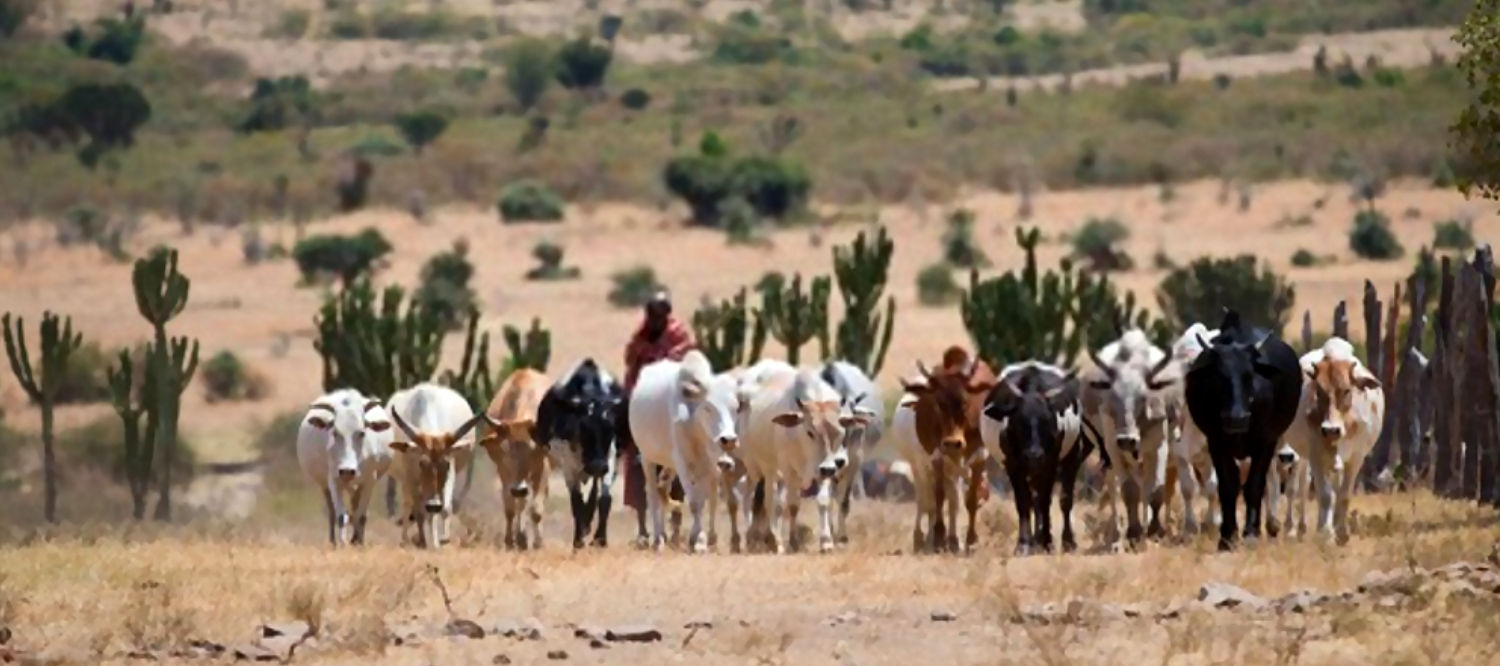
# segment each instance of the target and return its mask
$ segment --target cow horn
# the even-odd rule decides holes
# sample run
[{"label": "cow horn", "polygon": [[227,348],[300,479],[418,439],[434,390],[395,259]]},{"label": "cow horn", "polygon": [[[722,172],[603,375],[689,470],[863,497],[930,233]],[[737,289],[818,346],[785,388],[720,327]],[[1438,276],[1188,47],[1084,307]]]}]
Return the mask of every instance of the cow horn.
[{"label": "cow horn", "polygon": [[1201,348],[1205,350],[1211,348],[1211,344],[1205,341],[1201,333],[1195,332],[1195,338]]},{"label": "cow horn", "polygon": [[325,402],[320,401],[310,405],[309,410],[324,410],[336,416],[337,412],[335,407]]},{"label": "cow horn", "polygon": [[1166,370],[1172,362],[1173,358],[1171,355],[1164,355],[1161,361],[1152,367],[1147,377],[1148,382],[1154,380],[1158,374]]},{"label": "cow horn", "polygon": [[1089,351],[1089,355],[1094,364],[1111,379],[1114,379],[1116,374],[1114,369],[1104,362],[1097,352],[1091,348]]},{"label": "cow horn", "polygon": [[458,430],[453,433],[453,438],[455,441],[461,439],[477,426],[479,422],[483,421],[488,422],[488,416],[484,411],[465,422]]},{"label": "cow horn", "polygon": [[383,406],[383,402],[377,398],[369,398],[364,405],[363,411],[367,413],[369,411],[374,408]]},{"label": "cow horn", "polygon": [[398,410],[392,409],[390,413],[394,422],[408,438],[414,442],[419,438],[413,430],[400,415]]},{"label": "cow horn", "polygon": [[917,369],[922,376],[927,379],[930,379],[931,375],[928,369],[923,362],[918,359],[916,362]]}]

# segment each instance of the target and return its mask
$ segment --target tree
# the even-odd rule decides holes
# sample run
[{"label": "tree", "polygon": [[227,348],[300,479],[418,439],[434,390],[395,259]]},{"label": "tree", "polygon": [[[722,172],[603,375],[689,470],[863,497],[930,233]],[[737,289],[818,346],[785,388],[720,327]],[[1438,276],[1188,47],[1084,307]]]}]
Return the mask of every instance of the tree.
[{"label": "tree", "polygon": [[1222,319],[1223,308],[1232,308],[1253,324],[1266,327],[1278,334],[1284,330],[1295,302],[1295,288],[1268,266],[1258,266],[1255,255],[1245,254],[1230,258],[1199,258],[1187,266],[1176,268],[1161,282],[1156,294],[1160,309],[1174,330],[1182,331],[1195,322],[1212,326]]},{"label": "tree", "polygon": [[1500,0],[1478,0],[1453,39],[1465,48],[1456,65],[1465,76],[1473,93],[1467,97],[1468,103],[1450,129],[1455,149],[1467,164],[1456,173],[1458,187],[1467,196],[1475,194],[1491,199],[1500,198],[1500,144],[1493,140],[1500,132],[1500,70]]},{"label": "tree", "polygon": [[124,21],[111,18],[99,18],[95,23],[98,28],[98,35],[92,37],[80,27],[75,26],[63,34],[63,42],[71,50],[78,55],[123,66],[133,62],[145,40],[146,35],[144,14],[133,14],[126,17]]},{"label": "tree", "polygon": [[545,42],[534,38],[524,38],[513,45],[507,55],[505,66],[505,83],[512,96],[524,111],[529,111],[537,104],[545,93],[553,78],[553,62],[550,50]]},{"label": "tree", "polygon": [[0,37],[9,38],[16,34],[35,11],[39,4],[38,0],[0,0]]},{"label": "tree", "polygon": [[10,366],[18,382],[33,401],[39,405],[42,413],[43,473],[44,477],[44,517],[48,523],[57,523],[57,464],[54,446],[53,423],[53,409],[71,354],[82,345],[82,335],[73,333],[71,318],[61,319],[49,311],[44,313],[39,332],[40,371],[32,364],[25,336],[24,318],[17,318],[13,330],[10,312],[0,318],[6,351]]},{"label": "tree", "polygon": [[418,111],[420,112],[398,114],[395,119],[395,124],[407,142],[411,146],[418,156],[422,155],[423,148],[437,139],[447,129],[449,122],[446,117],[434,111]]},{"label": "tree", "polygon": [[603,83],[612,60],[613,52],[611,47],[594,43],[589,37],[579,37],[564,44],[558,51],[556,61],[556,78],[559,84],[568,89],[585,91],[599,88]]},{"label": "tree", "polygon": [[251,112],[235,127],[239,132],[247,134],[256,132],[279,131],[300,124],[305,124],[316,119],[317,99],[309,81],[304,76],[287,76],[273,79],[263,78],[257,79],[248,101]]},{"label": "tree", "polygon": [[191,281],[177,270],[178,251],[159,246],[148,257],[136,261],[131,278],[139,313],[154,329],[154,344],[148,348],[143,395],[143,408],[156,419],[148,430],[154,429],[154,450],[162,456],[162,472],[155,520],[167,522],[171,521],[171,498],[172,472],[176,459],[178,421],[180,412],[180,397],[196,371],[199,347],[198,342],[184,337],[169,338],[165,325],[184,310],[190,293]]},{"label": "tree", "polygon": [[359,278],[367,276],[393,248],[378,230],[369,228],[353,236],[333,235],[315,235],[298,242],[293,248],[293,257],[303,278],[309,281],[319,273],[326,273],[338,276],[346,288]]},{"label": "tree", "polygon": [[76,143],[86,135],[88,142],[78,152],[78,160],[92,170],[108,151],[133,147],[135,132],[152,117],[152,107],[140,90],[130,83],[82,83],[69,88],[59,97],[48,102],[27,104],[17,110],[12,127],[45,141],[53,147]]}]

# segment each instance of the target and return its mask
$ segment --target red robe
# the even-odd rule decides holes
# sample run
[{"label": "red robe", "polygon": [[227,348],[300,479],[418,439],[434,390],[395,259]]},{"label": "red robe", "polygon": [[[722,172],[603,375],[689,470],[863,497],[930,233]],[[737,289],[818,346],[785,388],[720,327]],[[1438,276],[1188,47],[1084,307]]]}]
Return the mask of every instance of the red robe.
[{"label": "red robe", "polygon": [[637,330],[627,345],[625,353],[625,365],[626,369],[623,388],[627,396],[631,393],[642,368],[650,363],[665,359],[680,360],[685,354],[696,346],[690,330],[678,319],[669,317],[663,332],[654,342],[647,339],[644,328],[644,322]]}]

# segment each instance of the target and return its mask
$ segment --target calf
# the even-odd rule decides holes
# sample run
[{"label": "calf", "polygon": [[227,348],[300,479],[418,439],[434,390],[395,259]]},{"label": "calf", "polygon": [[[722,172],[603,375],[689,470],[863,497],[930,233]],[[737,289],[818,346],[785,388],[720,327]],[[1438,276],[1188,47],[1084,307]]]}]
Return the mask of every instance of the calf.
[{"label": "calf", "polygon": [[1349,537],[1347,516],[1349,503],[1366,457],[1383,428],[1386,407],[1381,382],[1355,357],[1353,345],[1341,338],[1331,337],[1323,346],[1302,356],[1300,362],[1303,377],[1299,415],[1288,431],[1288,444],[1309,461],[1314,488],[1318,498],[1317,532],[1326,536],[1332,528],[1339,544],[1346,543]]},{"label": "calf", "polygon": [[1001,461],[1011,485],[1019,520],[1017,555],[1028,555],[1034,546],[1050,552],[1054,546],[1050,521],[1053,486],[1058,480],[1062,482],[1063,550],[1070,552],[1077,549],[1072,520],[1075,485],[1081,465],[1090,451],[1090,444],[1082,438],[1082,425],[1074,371],[1068,372],[1048,364],[1031,361],[1004,367],[985,405],[983,435],[991,456]]},{"label": "calf", "polygon": [[[1186,372],[1184,396],[1189,416],[1205,437],[1217,477],[1221,516],[1219,550],[1231,550],[1238,530],[1236,511],[1243,484],[1246,509],[1245,538],[1258,537],[1268,473],[1282,437],[1295,418],[1302,391],[1302,378],[1296,354],[1287,343],[1265,333],[1243,329],[1236,311],[1227,310],[1219,327],[1220,335],[1211,341],[1199,338],[1203,349]],[[1249,459],[1248,476],[1242,485],[1238,461]]]},{"label": "calf", "polygon": [[647,503],[653,522],[652,546],[659,552],[665,544],[662,508],[666,500],[661,472],[664,468],[681,481],[692,516],[689,538],[693,552],[707,552],[707,542],[702,523],[704,503],[717,490],[721,460],[738,445],[736,419],[741,406],[736,385],[730,376],[715,375],[708,360],[700,351],[687,352],[681,361],[662,360],[643,367],[628,403],[629,426],[640,455],[647,484]]},{"label": "calf", "polygon": [[417,546],[437,548],[448,541],[457,481],[471,463],[475,441],[471,431],[483,420],[483,415],[474,415],[466,399],[450,388],[427,381],[392,395],[388,410],[398,429],[390,446],[398,453],[393,460],[393,475],[401,485],[403,505],[400,515],[403,541],[407,539],[409,526],[414,523],[418,526]]},{"label": "calf", "polygon": [[[616,466],[618,421],[617,414],[622,395],[621,386],[591,358],[585,358],[549,389],[543,398],[537,412],[537,440],[546,444],[568,487],[574,527],[574,548],[582,548],[591,523],[597,514],[598,522],[592,541],[593,546],[607,546],[608,520],[612,503],[612,488],[617,472]],[[586,481],[589,485],[588,496],[581,492]]]},{"label": "calf", "polygon": [[[993,373],[981,360],[970,360],[965,350],[954,347],[945,352],[944,369],[934,374],[918,361],[919,381],[900,380],[905,393],[891,423],[901,455],[911,466],[918,497],[918,517],[913,532],[913,548],[936,550],[942,544],[951,552],[958,552],[956,499],[962,488],[969,519],[964,547],[971,548],[977,544],[977,512],[984,480],[986,453],[978,427],[985,396],[994,386]],[[926,516],[931,531],[924,538],[921,521]],[[941,513],[946,504],[948,519],[946,526]],[[969,479],[962,477],[965,469],[969,470]]]},{"label": "calf", "polygon": [[[507,548],[540,548],[542,544],[542,522],[548,496],[549,448],[550,441],[536,436],[537,413],[549,384],[546,375],[529,368],[519,368],[508,376],[481,416],[491,431],[479,440],[495,466],[501,487],[505,520],[504,543]],[[530,534],[516,525],[524,511],[530,519]]]},{"label": "calf", "polygon": [[[392,461],[391,442],[391,423],[379,400],[365,397],[356,389],[340,389],[324,395],[313,402],[298,429],[297,452],[300,466],[309,479],[322,487],[331,543],[336,547],[346,543],[363,544],[368,507],[380,479],[388,473]],[[352,540],[346,540],[346,529],[350,523],[350,506],[354,517]]]},{"label": "calf", "polygon": [[835,494],[840,504],[834,531],[836,543],[847,543],[847,519],[851,506],[851,500],[856,491],[864,492],[861,471],[865,455],[879,445],[884,433],[884,404],[880,389],[859,367],[844,361],[831,361],[823,366],[821,377],[838,392],[842,400],[842,414],[846,417],[853,417],[845,433],[845,447],[850,463],[837,473]]},{"label": "calf", "polygon": [[1114,494],[1123,493],[1128,522],[1126,536],[1130,547],[1138,546],[1142,535],[1140,504],[1143,493],[1150,503],[1151,513],[1147,536],[1158,537],[1163,533],[1161,522],[1168,460],[1169,409],[1180,401],[1180,371],[1169,354],[1152,344],[1143,331],[1132,327],[1099,352],[1089,351],[1095,367],[1089,372],[1081,403],[1086,417],[1098,426],[1110,464],[1104,480],[1109,491],[1112,541],[1118,541],[1118,512]]}]

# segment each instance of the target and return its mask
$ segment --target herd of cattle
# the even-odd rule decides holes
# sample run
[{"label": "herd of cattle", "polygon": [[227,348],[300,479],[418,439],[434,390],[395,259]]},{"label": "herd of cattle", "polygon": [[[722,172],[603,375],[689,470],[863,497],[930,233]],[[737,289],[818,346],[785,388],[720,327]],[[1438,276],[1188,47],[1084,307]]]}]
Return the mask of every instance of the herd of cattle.
[{"label": "herd of cattle", "polygon": [[[959,498],[968,514],[962,550],[978,544],[976,511],[990,489],[984,478],[992,457],[1007,475],[1020,521],[1017,553],[1053,549],[1051,508],[1054,486],[1061,484],[1062,548],[1076,549],[1072,517],[1074,491],[1084,460],[1099,450],[1109,513],[1105,541],[1121,547],[1117,495],[1124,496],[1127,546],[1162,535],[1176,486],[1183,496],[1182,534],[1199,531],[1194,502],[1201,488],[1208,500],[1202,520],[1219,526],[1219,548],[1231,548],[1240,530],[1236,503],[1244,498],[1244,537],[1259,536],[1264,508],[1268,535],[1306,527],[1304,512],[1309,480],[1317,498],[1316,530],[1346,540],[1349,501],[1366,454],[1379,434],[1385,407],[1381,384],[1355,356],[1350,342],[1336,337],[1299,358],[1287,343],[1227,312],[1217,330],[1195,323],[1166,351],[1133,328],[1090,356],[1093,365],[1080,371],[1031,360],[994,370],[959,347],[949,348],[935,371],[918,362],[919,376],[901,378],[903,394],[888,422],[877,385],[856,366],[837,361],[802,369],[770,358],[742,368],[715,369],[699,351],[645,366],[628,400],[609,372],[585,358],[557,382],[526,368],[510,375],[481,414],[448,387],[425,382],[382,400],[345,388],[314,401],[298,432],[298,456],[304,471],[324,492],[331,543],[362,543],[368,507],[378,482],[389,473],[400,487],[402,541],[433,548],[448,541],[457,487],[480,446],[495,463],[504,506],[506,546],[541,547],[549,476],[560,469],[571,498],[575,548],[605,545],[618,457],[626,442],[634,442],[644,474],[646,506],[638,510],[639,542],[659,550],[665,545],[664,511],[671,506],[677,526],[684,503],[691,517],[687,547],[702,553],[717,541],[715,519],[721,498],[728,507],[731,552],[800,550],[799,514],[804,498],[816,501],[818,549],[826,552],[847,541],[846,521],[866,452],[890,437],[915,496],[914,551],[958,550]],[[681,484],[682,503],[668,496],[674,480]],[[1276,519],[1283,494],[1288,500],[1284,522]]]}]

